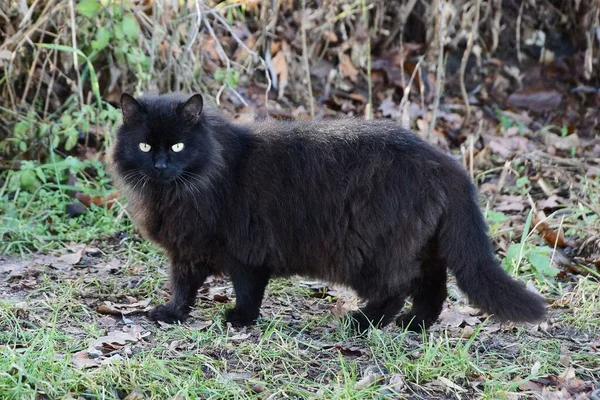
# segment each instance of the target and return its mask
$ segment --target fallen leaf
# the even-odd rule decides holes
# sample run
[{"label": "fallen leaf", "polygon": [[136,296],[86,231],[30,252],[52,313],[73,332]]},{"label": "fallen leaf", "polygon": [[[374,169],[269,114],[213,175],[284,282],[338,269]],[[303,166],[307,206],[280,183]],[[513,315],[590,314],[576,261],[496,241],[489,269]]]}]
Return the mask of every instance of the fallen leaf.
[{"label": "fallen leaf", "polygon": [[504,195],[499,198],[500,202],[493,208],[498,211],[523,211],[525,207],[525,202],[523,196],[518,196]]},{"label": "fallen leaf", "polygon": [[542,211],[537,212],[539,213],[533,215],[532,223],[535,227],[539,234],[543,237],[547,244],[553,247],[556,246],[563,248],[567,246],[567,243],[564,236],[562,229],[556,231],[552,229],[547,221],[545,213]]},{"label": "fallen leaf", "polygon": [[379,382],[383,379],[383,375],[382,374],[374,373],[366,373],[356,384],[356,389],[358,390],[362,390],[370,386]]},{"label": "fallen leaf", "polygon": [[[541,392],[544,386],[536,382],[530,380],[526,380],[528,381],[524,381],[520,386],[519,384],[519,389],[522,391]],[[518,378],[514,380],[518,381],[522,381],[522,378]]]},{"label": "fallen leaf", "polygon": [[130,394],[126,396],[123,400],[141,400],[145,399],[145,395],[144,397],[142,390],[139,388],[135,388]]},{"label": "fallen leaf", "polygon": [[340,70],[343,77],[350,79],[353,83],[357,82],[359,71],[353,64],[349,56],[344,54],[340,58]]},{"label": "fallen leaf", "polygon": [[324,349],[336,349],[345,355],[354,356],[358,357],[367,355],[370,353],[366,349],[356,346],[349,345],[338,343],[332,344],[323,344],[322,347]]},{"label": "fallen leaf", "polygon": [[575,378],[575,370],[574,368],[569,366],[558,376],[560,380],[565,381],[565,382]]},{"label": "fallen leaf", "polygon": [[553,147],[558,150],[566,151],[570,151],[574,148],[578,148],[580,145],[580,140],[578,134],[573,134],[565,136],[560,136],[551,132],[542,132],[542,139],[544,144],[549,147]]},{"label": "fallen leaf", "polygon": [[74,364],[76,368],[81,369],[95,367],[99,365],[99,359],[90,357],[90,355],[87,350],[82,350],[72,355],[71,358],[72,363]]},{"label": "fallen leaf", "polygon": [[467,325],[463,327],[461,334],[461,338],[467,339],[471,338],[474,333],[474,329],[472,326],[468,325]]},{"label": "fallen leaf", "polygon": [[529,140],[526,138],[521,136],[511,137],[503,137],[495,136],[490,139],[488,146],[492,153],[498,154],[505,158],[510,156],[516,152],[524,152],[528,150],[530,145]]},{"label": "fallen leaf", "polygon": [[278,89],[280,98],[282,97],[285,89],[288,83],[289,75],[288,65],[285,54],[287,49],[289,52],[289,44],[283,40],[281,49],[272,59],[272,66],[278,78],[279,85]]},{"label": "fallen leaf", "polygon": [[106,301],[101,305],[97,307],[97,312],[101,314],[108,315],[126,315],[134,313],[141,313],[149,310],[150,299],[137,302],[128,304],[123,304],[113,303],[109,301]]},{"label": "fallen leaf", "polygon": [[560,198],[556,195],[551,195],[551,196],[545,199],[538,202],[537,203],[538,207],[541,209],[553,209],[560,206],[562,204],[563,204]]},{"label": "fallen leaf", "polygon": [[138,340],[130,334],[125,332],[119,331],[113,331],[104,336],[100,337],[93,342],[91,348],[100,349],[106,349],[110,350],[119,349],[129,343],[137,343]]},{"label": "fallen leaf", "polygon": [[532,375],[537,375],[541,367],[541,365],[540,361],[536,361],[532,367],[530,373]]},{"label": "fallen leaf", "polygon": [[232,373],[228,373],[224,374],[224,378],[235,381],[244,381],[252,378],[252,373],[246,372],[230,372]]},{"label": "fallen leaf", "polygon": [[562,95],[556,90],[544,88],[527,88],[511,94],[507,99],[507,104],[509,107],[525,109],[538,113],[555,110],[560,104],[562,100]]},{"label": "fallen leaf", "polygon": [[75,265],[75,264],[79,263],[82,257],[85,247],[86,246],[82,245],[73,253],[69,253],[63,255],[58,258],[58,261],[61,262],[71,265]]},{"label": "fallen leaf", "polygon": [[237,334],[229,337],[229,340],[235,341],[239,341],[247,339],[252,335],[249,333],[244,333],[242,334]]},{"label": "fallen leaf", "polygon": [[229,298],[227,295],[219,294],[214,294],[213,296],[213,300],[218,302],[223,303],[229,302]]},{"label": "fallen leaf", "polygon": [[436,380],[442,383],[442,385],[457,391],[460,392],[465,392],[466,390],[445,377],[439,376]]},{"label": "fallen leaf", "polygon": [[98,195],[93,196],[85,194],[79,192],[75,193],[75,197],[84,205],[88,208],[93,204],[97,206],[106,206],[107,210],[111,208],[119,196],[121,192],[116,191],[110,194],[105,197]]},{"label": "fallen leaf", "polygon": [[193,328],[197,330],[203,330],[207,328],[213,324],[213,321],[211,320],[205,320],[207,321],[201,320],[197,320],[190,324],[190,328]]},{"label": "fallen leaf", "polygon": [[455,307],[444,309],[440,315],[440,323],[444,326],[459,327],[465,323],[470,326],[474,326],[480,323],[480,317],[470,316],[470,311],[474,310],[470,308],[454,306]]}]

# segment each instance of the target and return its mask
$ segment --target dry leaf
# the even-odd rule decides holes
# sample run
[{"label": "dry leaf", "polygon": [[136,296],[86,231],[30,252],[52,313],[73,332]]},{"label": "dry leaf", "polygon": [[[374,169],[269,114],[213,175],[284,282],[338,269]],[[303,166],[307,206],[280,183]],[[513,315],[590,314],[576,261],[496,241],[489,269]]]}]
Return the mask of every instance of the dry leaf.
[{"label": "dry leaf", "polygon": [[342,54],[340,62],[340,70],[344,78],[350,79],[353,83],[357,82],[359,71],[354,66],[349,56]]},{"label": "dry leaf", "polygon": [[244,334],[239,334],[229,337],[229,340],[235,341],[239,341],[247,339],[252,335],[249,333],[242,333]]},{"label": "dry leaf", "polygon": [[135,337],[128,333],[120,331],[113,331],[104,336],[99,338],[92,344],[91,348],[99,349],[103,348],[108,350],[119,349],[129,343],[137,343],[138,340]]},{"label": "dry leaf", "polygon": [[197,330],[203,330],[207,328],[213,324],[213,321],[211,320],[207,320],[205,321],[201,320],[197,320],[190,324],[190,328],[193,328]]},{"label": "dry leaf", "polygon": [[539,211],[536,215],[535,213],[532,220],[533,227],[534,225],[539,234],[543,237],[547,244],[553,247],[556,246],[563,248],[567,246],[562,229],[557,232],[552,229],[546,219],[546,215],[543,211]]},{"label": "dry leaf", "polygon": [[528,88],[512,94],[507,98],[507,103],[509,107],[526,109],[537,113],[541,113],[547,111],[551,111],[557,108],[560,104],[562,100],[562,96],[559,92],[555,90],[531,88]]},{"label": "dry leaf", "polygon": [[575,369],[572,367],[568,367],[559,375],[559,379],[566,382],[574,378],[575,378]]},{"label": "dry leaf", "polygon": [[97,312],[101,314],[108,315],[126,315],[134,313],[139,313],[148,311],[149,309],[150,299],[137,302],[128,304],[119,304],[106,301],[101,305],[97,307]]},{"label": "dry leaf", "polygon": [[58,261],[66,264],[73,265],[77,264],[81,260],[83,252],[84,252],[85,246],[81,245],[74,253],[71,253],[63,255],[58,258]]},{"label": "dry leaf", "polygon": [[279,84],[278,91],[279,89],[279,98],[281,98],[288,83],[289,75],[288,65],[285,53],[286,53],[286,48],[289,52],[289,46],[287,42],[283,41],[281,50],[272,58],[272,65],[275,72],[278,78]]},{"label": "dry leaf", "polygon": [[82,350],[72,355],[71,358],[72,363],[74,364],[76,368],[81,369],[95,367],[99,365],[98,358],[92,358],[87,350]]}]

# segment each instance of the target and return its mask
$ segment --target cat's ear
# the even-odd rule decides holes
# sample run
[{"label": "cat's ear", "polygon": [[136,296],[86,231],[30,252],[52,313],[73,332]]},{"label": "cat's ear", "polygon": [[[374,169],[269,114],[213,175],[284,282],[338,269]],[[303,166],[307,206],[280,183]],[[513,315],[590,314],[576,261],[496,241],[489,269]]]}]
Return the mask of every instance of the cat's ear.
[{"label": "cat's ear", "polygon": [[143,106],[131,95],[127,93],[122,93],[120,100],[122,113],[124,122],[131,122],[136,121],[139,117],[144,111]]},{"label": "cat's ear", "polygon": [[201,114],[203,109],[203,98],[201,94],[194,94],[182,105],[180,109],[182,114],[190,124],[196,124],[200,119]]}]

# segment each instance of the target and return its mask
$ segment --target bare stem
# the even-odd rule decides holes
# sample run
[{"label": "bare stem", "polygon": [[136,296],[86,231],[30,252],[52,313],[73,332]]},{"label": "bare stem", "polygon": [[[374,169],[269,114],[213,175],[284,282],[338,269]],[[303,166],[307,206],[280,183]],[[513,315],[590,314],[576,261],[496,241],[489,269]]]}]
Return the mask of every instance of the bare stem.
[{"label": "bare stem", "polygon": [[306,0],[302,0],[302,17],[301,28],[302,44],[304,67],[306,72],[306,76],[308,85],[308,90],[310,102],[310,114],[312,119],[316,118],[315,117],[315,110],[314,99],[312,89],[310,69],[308,57],[307,45],[306,30],[306,20],[307,16],[306,9]]},{"label": "bare stem", "polygon": [[[77,85],[79,94],[80,108],[84,103],[83,91],[80,72],[79,73],[78,55],[74,50],[73,55],[73,61],[74,67],[77,77]],[[69,4],[71,21],[72,46],[75,51],[77,49],[76,30],[75,14],[74,9],[74,0],[69,0]]]}]

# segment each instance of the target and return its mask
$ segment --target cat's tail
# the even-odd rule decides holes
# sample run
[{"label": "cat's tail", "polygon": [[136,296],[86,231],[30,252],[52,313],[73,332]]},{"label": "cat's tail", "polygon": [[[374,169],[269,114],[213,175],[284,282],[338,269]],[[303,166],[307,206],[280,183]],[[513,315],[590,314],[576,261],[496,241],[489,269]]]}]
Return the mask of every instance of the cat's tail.
[{"label": "cat's tail", "polygon": [[493,249],[487,233],[487,226],[477,203],[476,189],[468,180],[454,186],[454,193],[449,193],[449,206],[442,219],[438,233],[440,256],[447,262],[447,266],[455,276],[459,287],[476,306],[502,320],[508,320],[516,322],[534,322],[542,320],[546,312],[546,303],[542,297],[526,289],[524,284],[511,278],[502,268],[494,256]]}]

